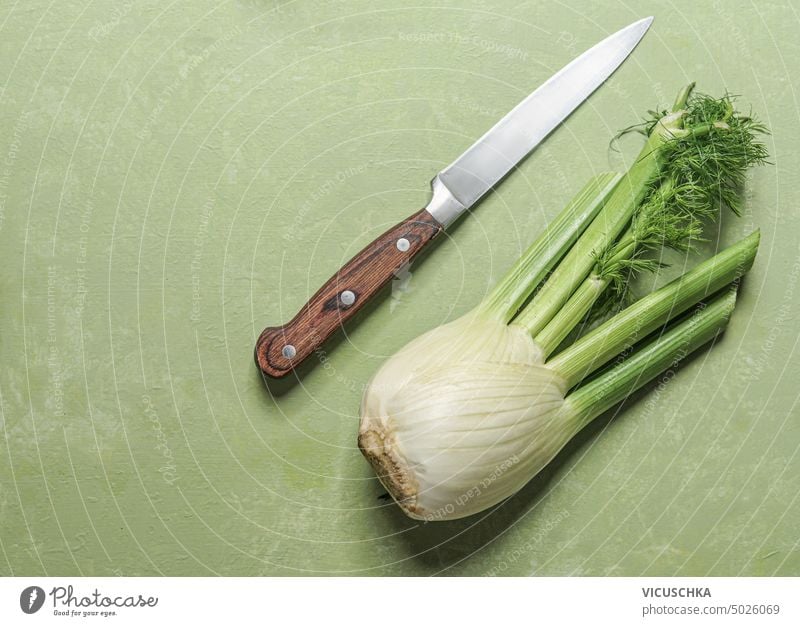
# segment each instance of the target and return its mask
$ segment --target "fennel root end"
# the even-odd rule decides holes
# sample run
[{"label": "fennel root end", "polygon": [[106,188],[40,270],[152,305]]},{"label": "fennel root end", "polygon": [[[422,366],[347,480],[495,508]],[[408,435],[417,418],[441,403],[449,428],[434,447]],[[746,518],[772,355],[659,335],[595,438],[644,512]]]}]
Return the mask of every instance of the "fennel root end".
[{"label": "fennel root end", "polygon": [[392,435],[386,432],[382,426],[378,425],[362,429],[358,437],[358,446],[362,453],[374,470],[381,483],[389,492],[392,497],[411,518],[422,519],[424,512],[417,505],[418,485],[404,458],[399,454],[391,439]]}]

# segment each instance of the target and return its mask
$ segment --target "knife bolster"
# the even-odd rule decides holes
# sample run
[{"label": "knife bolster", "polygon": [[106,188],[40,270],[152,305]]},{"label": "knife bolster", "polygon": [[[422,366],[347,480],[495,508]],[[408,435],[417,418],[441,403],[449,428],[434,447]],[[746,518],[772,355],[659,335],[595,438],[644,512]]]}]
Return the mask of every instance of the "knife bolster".
[{"label": "knife bolster", "polygon": [[464,212],[466,208],[462,203],[458,201],[437,175],[432,181],[431,184],[433,195],[426,209],[445,229],[459,217]]}]

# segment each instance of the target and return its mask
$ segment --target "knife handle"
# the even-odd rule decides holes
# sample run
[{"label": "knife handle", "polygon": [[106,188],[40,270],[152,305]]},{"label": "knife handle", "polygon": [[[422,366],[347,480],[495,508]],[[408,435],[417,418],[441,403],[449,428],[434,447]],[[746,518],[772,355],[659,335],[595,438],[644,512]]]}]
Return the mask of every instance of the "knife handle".
[{"label": "knife handle", "polygon": [[359,310],[402,268],[408,264],[443,230],[443,226],[425,208],[387,231],[365,247],[332,276],[301,309],[293,319],[282,326],[265,328],[257,340],[255,351],[256,364],[263,373],[274,378],[284,377],[321,346],[324,341]]}]

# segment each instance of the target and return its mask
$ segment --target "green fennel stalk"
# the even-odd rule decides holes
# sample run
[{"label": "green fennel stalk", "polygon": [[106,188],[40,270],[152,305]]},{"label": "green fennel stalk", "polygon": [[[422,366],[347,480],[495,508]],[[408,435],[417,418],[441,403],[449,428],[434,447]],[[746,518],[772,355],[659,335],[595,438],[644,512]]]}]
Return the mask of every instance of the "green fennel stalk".
[{"label": "green fennel stalk", "polygon": [[534,289],[581,234],[601,209],[622,176],[620,173],[608,172],[593,177],[570,202],[562,212],[550,223],[542,236],[534,241],[505,276],[484,299],[479,306],[488,313],[508,323]]},{"label": "green fennel stalk", "polygon": [[702,306],[692,315],[678,324],[666,328],[664,332],[641,347],[631,356],[623,360],[608,371],[580,387],[568,396],[563,409],[566,414],[577,415],[582,426],[586,424],[626,398],[654,378],[714,338],[724,329],[733,311],[736,299],[736,289],[732,288],[723,292]]}]

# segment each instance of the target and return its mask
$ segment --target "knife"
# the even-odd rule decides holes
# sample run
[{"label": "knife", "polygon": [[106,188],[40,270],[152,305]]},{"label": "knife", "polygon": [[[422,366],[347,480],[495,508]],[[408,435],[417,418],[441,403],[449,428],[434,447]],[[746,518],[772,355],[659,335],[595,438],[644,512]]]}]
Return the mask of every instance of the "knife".
[{"label": "knife", "polygon": [[476,203],[616,70],[634,49],[654,19],[649,16],[626,27],[605,39],[568,64],[522,101],[451,164],[432,179],[432,197],[428,205],[384,233],[358,253],[330,278],[287,324],[265,328],[256,342],[255,359],[260,370],[269,377],[280,378],[290,373],[413,259],[439,234]]}]

